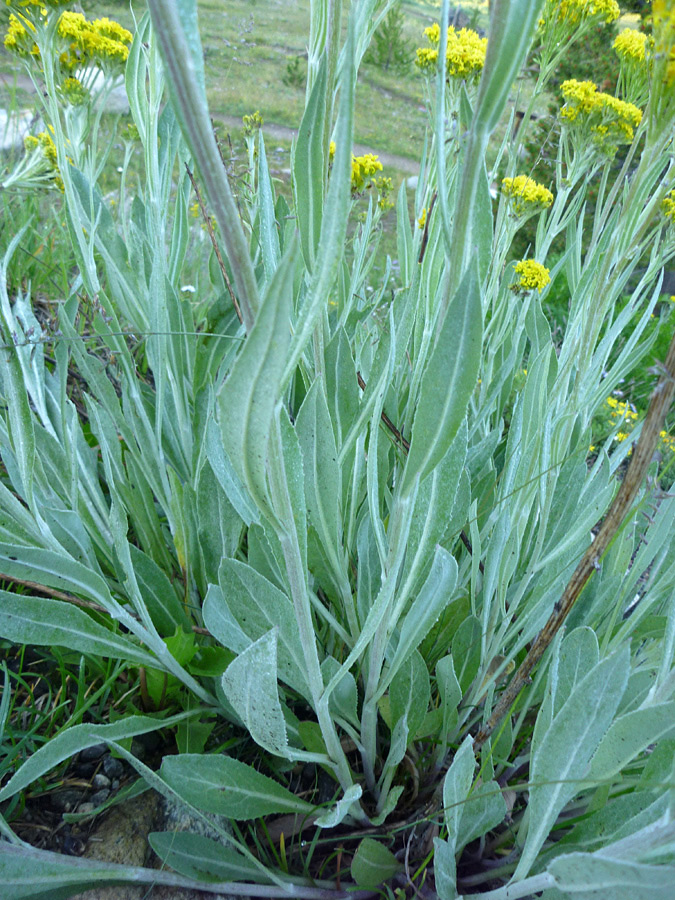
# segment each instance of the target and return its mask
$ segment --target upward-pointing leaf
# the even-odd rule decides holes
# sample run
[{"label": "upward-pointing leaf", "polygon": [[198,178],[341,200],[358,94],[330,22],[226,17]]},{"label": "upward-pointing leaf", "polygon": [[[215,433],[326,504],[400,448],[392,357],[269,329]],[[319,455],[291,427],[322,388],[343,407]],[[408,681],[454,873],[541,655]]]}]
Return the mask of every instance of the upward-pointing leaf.
[{"label": "upward-pointing leaf", "polygon": [[264,300],[253,327],[219,395],[220,424],[224,446],[235,470],[248,489],[252,498],[263,512],[268,509],[266,479],[267,448],[274,412],[279,396],[282,375],[290,341],[290,327],[293,292],[293,279],[297,255],[297,244],[293,241],[268,286]]},{"label": "upward-pointing leaf", "polygon": [[298,229],[300,234],[303,257],[308,271],[312,273],[321,230],[323,203],[324,169],[324,150],[323,145],[324,123],[326,112],[326,57],[324,53],[301,123],[293,155],[293,181]]},{"label": "upward-pointing leaf", "polygon": [[469,266],[444,318],[433,350],[427,363],[420,387],[420,394],[412,429],[411,445],[404,474],[403,494],[410,491],[418,474],[422,480],[443,458],[464,417],[467,405],[477,379],[481,353],[482,329],[482,304],[476,264]]}]

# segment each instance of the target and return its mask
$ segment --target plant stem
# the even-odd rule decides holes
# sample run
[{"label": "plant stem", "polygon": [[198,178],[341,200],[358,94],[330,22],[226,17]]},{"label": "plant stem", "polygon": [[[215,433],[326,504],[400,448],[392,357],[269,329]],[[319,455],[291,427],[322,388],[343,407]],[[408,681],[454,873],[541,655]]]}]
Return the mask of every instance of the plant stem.
[{"label": "plant stem", "polygon": [[675,337],[674,333],[665,362],[664,371],[652,393],[646,418],[627,471],[616,496],[593,542],[584,554],[548,621],[535,640],[530,650],[498,702],[491,715],[474,739],[474,748],[478,749],[483,745],[499,722],[508,712],[522,688],[528,681],[530,672],[540,659],[562,625],[602,557],[631,509],[649,466],[658,443],[661,430],[675,391]]}]

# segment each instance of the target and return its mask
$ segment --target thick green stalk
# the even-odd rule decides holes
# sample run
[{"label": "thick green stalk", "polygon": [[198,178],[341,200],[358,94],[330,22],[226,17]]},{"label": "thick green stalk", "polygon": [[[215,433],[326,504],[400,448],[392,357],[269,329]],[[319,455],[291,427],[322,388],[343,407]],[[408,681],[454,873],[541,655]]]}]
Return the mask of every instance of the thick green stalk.
[{"label": "thick green stalk", "polygon": [[247,333],[251,331],[259,306],[258,288],[246,240],[236,205],[214,136],[204,93],[200,87],[190,48],[178,9],[177,0],[148,0],[148,5],[159,42],[174,106],[185,139],[199,167],[217,224],[223,237]]}]

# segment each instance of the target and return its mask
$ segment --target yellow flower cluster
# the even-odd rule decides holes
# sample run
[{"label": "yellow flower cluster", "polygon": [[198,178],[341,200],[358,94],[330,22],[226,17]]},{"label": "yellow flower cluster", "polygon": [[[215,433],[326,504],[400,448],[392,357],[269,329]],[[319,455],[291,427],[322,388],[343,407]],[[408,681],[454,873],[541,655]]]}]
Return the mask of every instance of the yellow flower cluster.
[{"label": "yellow flower cluster", "polygon": [[634,422],[638,419],[638,414],[632,409],[628,403],[618,400],[611,396],[605,399],[606,405],[611,409],[610,416],[613,419],[623,419]]},{"label": "yellow flower cluster", "polygon": [[634,130],[642,121],[642,112],[638,107],[603,92],[599,92],[594,82],[571,79],[563,82],[561,89],[565,102],[560,115],[566,123],[574,123],[582,128],[588,127],[594,142],[605,154],[613,156],[619,144],[631,143],[634,137]]},{"label": "yellow flower cluster", "polygon": [[122,64],[126,62],[133,35],[116,22],[107,18],[88,21],[83,14],[67,11],[62,14],[57,27],[57,34],[70,43],[68,49],[61,57],[62,66],[68,70],[91,62],[102,67],[111,64]]},{"label": "yellow flower cluster", "polygon": [[29,135],[24,138],[24,145],[27,155],[35,154],[39,156],[45,167],[50,177],[59,190],[64,191],[64,185],[61,177],[57,159],[57,151],[52,136],[46,131],[38,133],[37,137]]},{"label": "yellow flower cluster", "polygon": [[653,39],[649,38],[648,35],[633,28],[624,28],[617,36],[613,44],[613,48],[620,60],[620,61],[630,63],[644,63],[646,58],[645,53],[648,43],[653,44]]},{"label": "yellow flower cluster", "polygon": [[4,38],[4,45],[6,49],[19,55],[25,55],[30,54],[39,57],[39,50],[33,39],[32,35],[35,31],[35,28],[28,18],[20,14],[20,18],[14,14],[10,13],[7,31]]},{"label": "yellow flower cluster", "polygon": [[[470,80],[478,78],[484,66],[487,43],[487,38],[481,38],[475,31],[465,28],[457,30],[451,26],[447,33],[446,68],[448,77]],[[436,68],[438,57],[438,46],[440,39],[440,26],[436,24],[423,31],[433,46],[425,48],[417,48],[416,65],[425,73],[433,72]]]},{"label": "yellow flower cluster", "polygon": [[242,119],[243,124],[244,134],[247,137],[252,136],[255,131],[261,129],[264,123],[263,117],[257,109],[255,112],[249,115],[244,115]]},{"label": "yellow flower cluster", "polygon": [[662,211],[664,215],[671,223],[675,224],[675,190],[671,190],[666,196],[662,202]]},{"label": "yellow flower cluster", "polygon": [[522,260],[515,264],[515,271],[520,277],[517,283],[510,287],[516,292],[536,290],[541,293],[542,289],[550,283],[550,270],[541,264],[533,260]]},{"label": "yellow flower cluster", "polygon": [[[60,16],[57,26],[57,35],[62,44],[59,60],[62,70],[69,71],[92,64],[105,68],[125,63],[129,52],[129,47],[133,37],[131,33],[116,22],[105,17],[91,21],[87,20],[83,14],[65,10]],[[36,29],[28,16],[10,14],[8,30],[4,39],[4,45],[7,49],[20,55],[31,54],[39,59],[39,50],[33,39]],[[29,0],[22,0],[21,5],[29,11],[29,7],[38,6],[41,12],[45,11],[44,2],[34,3]],[[57,1],[52,3],[53,7],[58,5]]]},{"label": "yellow flower cluster", "polygon": [[547,208],[553,203],[553,196],[552,192],[528,176],[520,175],[513,178],[503,178],[502,183],[502,194],[509,199],[514,213],[520,217],[525,217]]},{"label": "yellow flower cluster", "polygon": [[351,169],[351,187],[352,193],[359,193],[364,189],[367,179],[372,177],[376,172],[384,170],[382,164],[379,160],[378,156],[373,154],[367,154],[357,157],[352,154]]},{"label": "yellow flower cluster", "polygon": [[575,26],[583,22],[595,19],[610,24],[620,17],[620,9],[616,0],[547,0],[543,19],[547,22],[552,22]]}]

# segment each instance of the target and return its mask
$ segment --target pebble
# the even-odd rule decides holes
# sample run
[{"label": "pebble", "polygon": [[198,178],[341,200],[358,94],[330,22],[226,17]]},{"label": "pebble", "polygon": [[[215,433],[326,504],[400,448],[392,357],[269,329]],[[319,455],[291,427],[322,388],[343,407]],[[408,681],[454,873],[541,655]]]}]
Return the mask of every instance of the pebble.
[{"label": "pebble", "polygon": [[85,748],[79,752],[79,758],[81,761],[86,762],[97,760],[107,752],[107,746],[105,743],[101,743]]},{"label": "pebble", "polygon": [[68,790],[58,791],[52,795],[52,802],[54,807],[60,811],[71,812],[79,803],[83,793],[79,790]]},{"label": "pebble", "polygon": [[94,776],[92,782],[92,786],[98,790],[103,789],[107,789],[111,787],[111,780],[105,775],[99,773]]},{"label": "pebble", "polygon": [[98,791],[90,797],[90,801],[93,805],[95,807],[102,805],[110,796],[110,790],[104,789]]},{"label": "pebble", "polygon": [[89,802],[85,802],[78,805],[77,812],[80,814],[87,814],[93,812],[95,808],[93,803]]},{"label": "pebble", "polygon": [[120,778],[124,773],[124,765],[120,760],[108,755],[103,761],[103,769],[106,776],[111,779],[116,778]]}]

